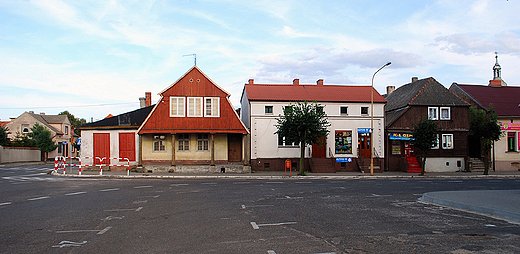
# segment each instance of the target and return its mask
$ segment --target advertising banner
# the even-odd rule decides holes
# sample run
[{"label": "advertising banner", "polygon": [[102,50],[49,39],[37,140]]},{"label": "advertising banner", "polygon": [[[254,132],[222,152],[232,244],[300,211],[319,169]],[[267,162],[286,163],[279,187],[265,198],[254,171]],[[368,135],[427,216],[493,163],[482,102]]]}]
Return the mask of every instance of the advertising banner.
[{"label": "advertising banner", "polygon": [[515,131],[520,131],[520,123],[502,123],[502,130],[510,131],[517,130]]},{"label": "advertising banner", "polygon": [[413,135],[409,133],[389,133],[390,136],[389,137],[390,140],[413,140]]}]

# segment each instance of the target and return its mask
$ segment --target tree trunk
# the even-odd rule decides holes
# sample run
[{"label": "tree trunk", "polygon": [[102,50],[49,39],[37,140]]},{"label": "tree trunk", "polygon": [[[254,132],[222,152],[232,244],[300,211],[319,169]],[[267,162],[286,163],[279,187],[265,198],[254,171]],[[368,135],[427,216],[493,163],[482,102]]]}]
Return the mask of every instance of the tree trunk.
[{"label": "tree trunk", "polygon": [[490,173],[488,173],[489,171],[489,156],[486,152],[486,155],[484,157],[484,173],[482,174],[487,175]]},{"label": "tree trunk", "polygon": [[304,138],[300,143],[300,149],[301,147],[300,156],[300,167],[298,175],[302,176],[305,175],[304,170],[304,160],[305,148],[305,144],[304,140],[306,140],[306,130],[304,134]]}]

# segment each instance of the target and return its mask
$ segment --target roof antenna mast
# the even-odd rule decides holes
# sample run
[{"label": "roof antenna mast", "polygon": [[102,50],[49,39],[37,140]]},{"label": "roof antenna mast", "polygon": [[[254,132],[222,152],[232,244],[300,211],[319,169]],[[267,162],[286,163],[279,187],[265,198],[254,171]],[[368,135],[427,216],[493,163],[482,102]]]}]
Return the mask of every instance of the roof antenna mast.
[{"label": "roof antenna mast", "polygon": [[195,67],[197,62],[196,60],[197,60],[196,54],[186,54],[188,55],[183,55],[183,57],[189,56],[193,56],[194,58],[194,63]]}]

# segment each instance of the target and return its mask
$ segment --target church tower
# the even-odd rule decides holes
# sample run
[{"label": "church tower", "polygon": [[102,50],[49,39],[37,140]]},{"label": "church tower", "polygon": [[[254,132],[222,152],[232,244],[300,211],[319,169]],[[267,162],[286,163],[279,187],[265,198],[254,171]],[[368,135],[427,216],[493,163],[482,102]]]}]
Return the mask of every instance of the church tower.
[{"label": "church tower", "polygon": [[496,63],[495,64],[493,68],[493,80],[490,80],[489,82],[489,86],[496,87],[507,86],[507,84],[502,80],[501,75],[501,67],[499,63],[498,62],[498,52],[495,52]]}]

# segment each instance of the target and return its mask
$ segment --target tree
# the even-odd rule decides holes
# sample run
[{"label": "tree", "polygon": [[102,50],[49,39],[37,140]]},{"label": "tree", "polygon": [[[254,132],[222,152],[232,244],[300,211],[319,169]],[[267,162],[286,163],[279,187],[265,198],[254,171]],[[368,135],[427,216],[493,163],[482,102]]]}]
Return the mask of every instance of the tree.
[{"label": "tree", "polygon": [[80,136],[80,130],[76,128],[82,125],[87,123],[87,121],[83,118],[77,118],[72,114],[66,110],[66,111],[61,112],[57,115],[67,115],[69,121],[74,128],[74,133],[79,136]]},{"label": "tree", "polygon": [[5,126],[1,126],[0,129],[0,145],[5,146],[9,145],[10,143],[10,139],[6,136],[10,133],[7,127]]},{"label": "tree", "polygon": [[426,118],[422,120],[417,124],[413,126],[413,138],[412,143],[416,149],[418,149],[422,152],[421,165],[421,175],[424,175],[425,171],[426,156],[428,151],[437,144],[438,136],[437,137],[438,130],[439,132],[437,122],[431,120]]},{"label": "tree", "polygon": [[11,146],[16,147],[34,147],[36,146],[34,140],[31,139],[28,135],[24,133],[16,132],[16,134],[14,138],[11,142]]},{"label": "tree", "polygon": [[304,154],[306,146],[311,144],[324,145],[322,140],[326,138],[329,132],[328,128],[330,124],[327,120],[327,116],[323,109],[323,106],[316,103],[310,104],[306,101],[302,103],[299,102],[294,105],[289,105],[283,108],[284,114],[278,116],[276,126],[278,130],[274,133],[284,138],[286,142],[291,143],[300,144],[300,164],[299,175],[304,175]]},{"label": "tree", "polygon": [[35,123],[32,128],[31,126],[31,131],[28,135],[34,142],[36,146],[36,147],[40,148],[40,150],[42,154],[42,159],[47,157],[47,153],[56,149],[59,146],[52,140],[51,133],[51,132],[42,125]]},{"label": "tree", "polygon": [[498,124],[497,115],[494,111],[493,107],[490,107],[490,109],[486,114],[486,110],[470,108],[470,122],[469,135],[473,136],[478,137],[482,140],[482,151],[484,154],[484,175],[488,175],[489,169],[489,155],[491,148],[492,142],[499,140],[502,134],[501,126]]}]

